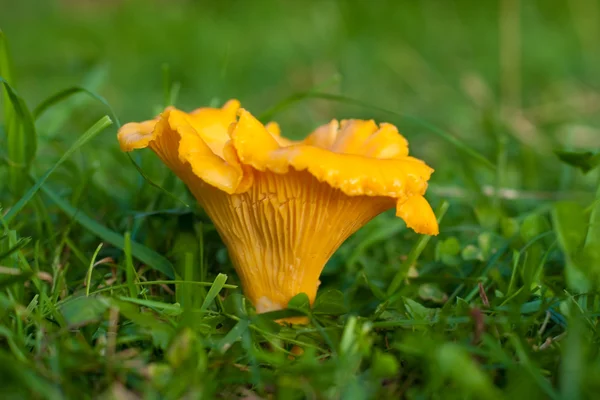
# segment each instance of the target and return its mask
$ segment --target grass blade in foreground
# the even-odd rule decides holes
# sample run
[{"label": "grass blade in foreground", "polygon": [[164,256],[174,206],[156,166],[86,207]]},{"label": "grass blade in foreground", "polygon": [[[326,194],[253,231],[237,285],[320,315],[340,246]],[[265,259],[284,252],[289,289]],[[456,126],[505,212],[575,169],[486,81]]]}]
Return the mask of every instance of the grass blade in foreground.
[{"label": "grass blade in foreground", "polygon": [[79,138],[47,172],[36,182],[32,188],[27,191],[23,197],[11,208],[4,218],[6,224],[10,223],[10,222],[32,198],[42,186],[51,174],[66,160],[75,152],[107,127],[113,123],[108,116],[104,116]]},{"label": "grass blade in foreground", "polygon": [[220,273],[215,279],[213,284],[210,289],[200,309],[202,311],[206,311],[210,305],[214,300],[218,294],[223,288],[227,279],[227,275]]}]

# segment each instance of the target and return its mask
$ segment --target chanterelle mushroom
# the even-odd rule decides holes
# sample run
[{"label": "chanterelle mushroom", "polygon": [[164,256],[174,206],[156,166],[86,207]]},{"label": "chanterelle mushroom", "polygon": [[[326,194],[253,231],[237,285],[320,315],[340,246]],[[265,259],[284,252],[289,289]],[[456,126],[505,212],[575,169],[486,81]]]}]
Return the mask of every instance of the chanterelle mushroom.
[{"label": "chanterelle mushroom", "polygon": [[354,120],[334,121],[318,128],[302,142],[293,142],[281,137],[276,123],[265,126],[232,99],[221,108],[201,108],[188,114],[170,107],[154,120],[126,124],[119,130],[118,138],[123,151],[150,147],[173,172],[184,181],[214,223],[229,252],[246,294],[259,313],[285,308],[292,297],[303,292],[314,302],[319,282],[319,276],[326,262],[336,250],[351,234],[380,213],[395,206],[397,216],[418,233],[434,235],[438,233],[438,225],[432,209],[423,196],[433,170],[420,160],[408,156],[408,143],[392,124],[383,123],[378,126],[372,121]]}]

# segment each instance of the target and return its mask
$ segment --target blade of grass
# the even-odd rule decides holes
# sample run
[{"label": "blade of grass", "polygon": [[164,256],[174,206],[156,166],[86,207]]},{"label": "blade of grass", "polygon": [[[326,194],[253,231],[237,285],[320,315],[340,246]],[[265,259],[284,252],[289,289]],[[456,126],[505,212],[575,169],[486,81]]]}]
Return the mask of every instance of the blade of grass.
[{"label": "blade of grass", "polygon": [[[205,257],[204,248],[204,226],[202,222],[194,224],[194,231],[197,239],[198,247],[198,259],[200,264],[200,268],[199,280],[203,281],[207,279],[207,265]],[[201,287],[200,290],[200,295],[205,298],[206,292],[205,288]]]},{"label": "blade of grass", "polygon": [[[133,283],[137,286],[156,285],[184,284],[193,285],[204,287],[208,287],[213,285],[213,282],[202,282],[194,281],[190,282],[183,280],[156,280],[154,281],[142,281]],[[126,288],[128,286],[125,284],[119,284],[106,287],[99,289],[90,294],[96,294],[108,291]],[[225,284],[222,288],[231,289],[236,289],[239,287],[235,285]]]},{"label": "blade of grass", "polygon": [[0,246],[0,250],[3,250],[0,254],[0,261],[2,261],[23,248],[32,240],[29,238],[20,238],[17,242],[15,246],[10,247],[6,250],[4,251],[2,246]]},{"label": "blade of grass", "polygon": [[180,203],[187,208],[190,208],[190,206],[182,200],[158,184],[152,181],[145,173],[141,167],[137,164],[129,152],[127,156],[138,172],[149,185],[159,190],[165,194],[169,197]]},{"label": "blade of grass", "polygon": [[[88,95],[102,104],[106,107],[118,130],[122,126],[115,112],[106,99],[94,92],[83,87],[75,86],[60,91],[41,102],[34,110],[33,115],[36,120],[50,108],[66,100],[74,95],[82,93]],[[175,200],[181,203],[187,208],[191,207],[180,199],[149,178],[131,156],[128,152],[127,156],[138,172],[149,185],[156,188]]]},{"label": "blade of grass", "polygon": [[80,261],[82,265],[86,265],[89,269],[89,262],[87,258],[84,254],[83,252],[73,240],[67,236],[65,236],[64,239],[64,244],[72,253],[74,258]]},{"label": "blade of grass", "polygon": [[34,185],[34,186],[27,191],[8,212],[3,218],[6,224],[9,224],[10,222],[32,198],[42,186],[53,172],[76,151],[84,145],[107,127],[113,123],[108,116],[104,116],[82,135],[76,141],[63,155]]},{"label": "blade of grass", "polygon": [[[159,308],[165,304],[156,302],[150,303],[140,299],[135,299],[121,298],[123,299],[110,298],[110,303],[118,307],[121,314],[137,325],[147,328],[151,331],[152,336],[156,338],[160,337],[158,345],[164,349],[175,332],[171,324],[171,321],[166,322],[158,318],[153,313],[141,312],[139,305],[141,305],[156,309],[157,304]],[[161,313],[161,317],[165,319],[165,313]]]},{"label": "blade of grass", "polygon": [[258,391],[262,392],[264,386],[262,380],[260,368],[255,354],[252,336],[249,330],[247,328],[243,333],[241,337],[241,343],[248,357],[251,375],[251,381]]},{"label": "blade of grass", "polygon": [[[187,284],[180,284],[176,286],[176,300],[185,308],[186,312],[191,310],[193,307],[193,303],[194,293],[192,290],[192,286]],[[187,251],[184,255],[183,281],[188,282],[194,282],[194,271],[193,254]]]},{"label": "blade of grass", "polygon": [[280,319],[306,316],[306,313],[303,311],[292,309],[287,308],[278,310],[261,313],[254,316],[253,320],[265,319],[266,320],[275,321]]},{"label": "blade of grass", "polygon": [[108,102],[101,96],[83,87],[75,86],[60,91],[49,97],[36,106],[33,112],[33,116],[36,120],[50,108],[66,100],[74,95],[82,93],[87,95],[98,101],[106,107],[110,115],[118,128],[121,126],[120,122],[116,114]]},{"label": "blade of grass", "polygon": [[[62,101],[47,112],[36,118],[36,126],[43,126],[44,134],[44,139],[56,139],[60,136],[60,132],[64,131],[72,119],[73,115],[78,115],[81,113],[88,113],[97,101],[91,96],[83,94],[81,95],[76,95]],[[90,67],[81,78],[80,82],[75,85],[78,87],[82,87],[95,93],[106,83],[108,76],[108,65],[101,63]],[[105,112],[114,120],[114,113]]]},{"label": "blade of grass", "polygon": [[182,311],[181,307],[177,304],[173,304],[151,300],[140,299],[136,298],[132,298],[123,296],[118,297],[119,300],[131,303],[150,308],[157,310],[164,311],[164,310],[178,313]]},{"label": "blade of grass", "polygon": [[[411,250],[407,258],[401,266],[394,277],[387,291],[387,295],[391,296],[396,292],[407,275],[411,265],[413,265],[425,248],[431,238],[431,235],[421,235]],[[449,203],[447,201],[443,201],[436,211],[438,225],[442,220],[449,207]]]},{"label": "blade of grass", "polygon": [[264,122],[270,120],[274,115],[296,103],[306,99],[316,99],[327,100],[357,106],[392,115],[420,126],[440,137],[453,145],[458,149],[492,171],[496,171],[496,166],[489,160],[465,143],[449,133],[419,118],[412,116],[403,114],[384,108],[378,106],[374,106],[365,102],[344,96],[313,91],[295,93],[260,115],[259,119]]},{"label": "blade of grass", "polygon": [[242,338],[242,336],[249,326],[249,321],[246,319],[240,319],[234,327],[217,343],[216,347],[218,351],[223,355],[234,343]]},{"label": "blade of grass", "polygon": [[[0,29],[0,76],[4,77],[7,82],[12,83],[12,71],[10,58],[8,49],[8,45],[6,37]],[[7,89],[3,89],[3,96],[4,115],[6,132],[11,132],[15,123],[15,115],[13,107],[11,104],[11,100]]]},{"label": "blade of grass", "polygon": [[202,311],[206,311],[210,305],[214,300],[218,294],[223,288],[227,280],[227,275],[220,273],[215,279],[205,298],[203,303],[200,309]]},{"label": "blade of grass", "polygon": [[86,296],[89,296],[90,292],[91,280],[93,269],[95,265],[95,261],[104,243],[100,243],[96,249],[93,255],[89,265],[88,271],[86,275]]},{"label": "blade of grass", "polygon": [[136,272],[134,266],[132,257],[131,244],[131,236],[130,232],[125,232],[124,245],[125,263],[126,273],[126,280],[129,291],[130,297],[137,298],[137,292],[135,284],[136,278]]},{"label": "blade of grass", "polygon": [[527,352],[525,347],[522,343],[522,339],[515,333],[507,335],[509,340],[513,344],[517,358],[526,371],[530,374],[530,378],[537,384],[539,388],[543,390],[548,397],[553,400],[559,400],[560,398],[550,382],[542,375],[542,371],[537,365],[533,363]]},{"label": "blade of grass", "polygon": [[167,63],[162,66],[163,78],[163,84],[164,106],[166,107],[174,105],[176,103],[181,85],[179,82],[174,82],[171,80],[170,67]]},{"label": "blade of grass", "polygon": [[3,76],[9,83],[12,82],[12,72],[11,61],[8,48],[8,42],[6,36],[0,28],[0,76]]},{"label": "blade of grass", "polygon": [[586,326],[578,308],[570,305],[572,315],[569,321],[569,329],[564,346],[562,346],[562,359],[560,371],[560,389],[563,399],[570,399],[575,400],[584,398],[582,394],[583,381],[586,374],[585,368],[586,354],[586,338],[585,336]]},{"label": "blade of grass", "polygon": [[587,232],[584,243],[584,247],[593,247],[596,249],[600,247],[600,176],[599,174],[595,196],[595,200],[590,207],[591,213],[590,211],[589,223],[587,228]]},{"label": "blade of grass", "polygon": [[[17,193],[22,192],[24,183],[26,182],[27,172],[35,156],[37,148],[37,136],[33,119],[29,110],[24,100],[16,92],[6,79],[0,76],[0,81],[3,85],[6,99],[5,104],[9,104],[5,109],[7,124],[6,130],[7,138],[7,148],[9,163],[9,180],[11,187]],[[9,106],[13,111],[8,111]]]},{"label": "blade of grass", "polygon": [[[83,213],[63,199],[57,194],[47,187],[40,188],[63,212],[71,217],[82,226],[103,240],[122,250],[124,249],[125,243],[124,236],[102,225]],[[172,264],[165,258],[154,251],[143,245],[132,241],[131,244],[132,252],[132,256],[154,269],[161,272],[170,278],[174,277]]]}]

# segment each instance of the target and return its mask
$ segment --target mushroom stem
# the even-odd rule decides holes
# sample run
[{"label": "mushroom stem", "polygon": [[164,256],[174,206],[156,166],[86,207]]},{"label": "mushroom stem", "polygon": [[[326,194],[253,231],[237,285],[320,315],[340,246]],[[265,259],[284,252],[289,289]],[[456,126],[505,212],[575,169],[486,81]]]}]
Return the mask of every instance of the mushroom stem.
[{"label": "mushroom stem", "polygon": [[349,196],[325,183],[320,182],[306,171],[292,171],[284,175],[267,172],[254,171],[255,181],[248,191],[241,194],[229,195],[206,184],[190,185],[192,191],[213,222],[227,247],[246,294],[260,313],[286,308],[288,301],[298,293],[306,293],[312,305],[316,296],[320,274],[329,258],[349,236],[377,215],[395,205],[393,199],[376,196]]}]

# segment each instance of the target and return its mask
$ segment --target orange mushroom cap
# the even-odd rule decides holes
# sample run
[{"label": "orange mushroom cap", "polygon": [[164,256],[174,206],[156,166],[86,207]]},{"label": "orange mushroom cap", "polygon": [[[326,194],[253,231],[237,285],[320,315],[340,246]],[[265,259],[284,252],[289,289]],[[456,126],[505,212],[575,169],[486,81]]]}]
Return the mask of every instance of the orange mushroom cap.
[{"label": "orange mushroom cap", "polygon": [[154,120],[124,125],[117,134],[123,152],[150,147],[187,185],[214,223],[227,247],[246,294],[260,313],[283,308],[294,295],[304,291],[312,302],[315,298],[321,271],[329,258],[345,239],[375,216],[395,205],[396,215],[417,233],[435,235],[439,232],[436,218],[424,195],[433,170],[422,161],[408,155],[408,143],[393,125],[386,123],[378,125],[373,121],[353,120],[333,121],[318,128],[303,141],[295,142],[282,137],[277,123],[262,124],[235,100],[230,100],[221,108],[201,108],[188,114],[170,107]]}]

